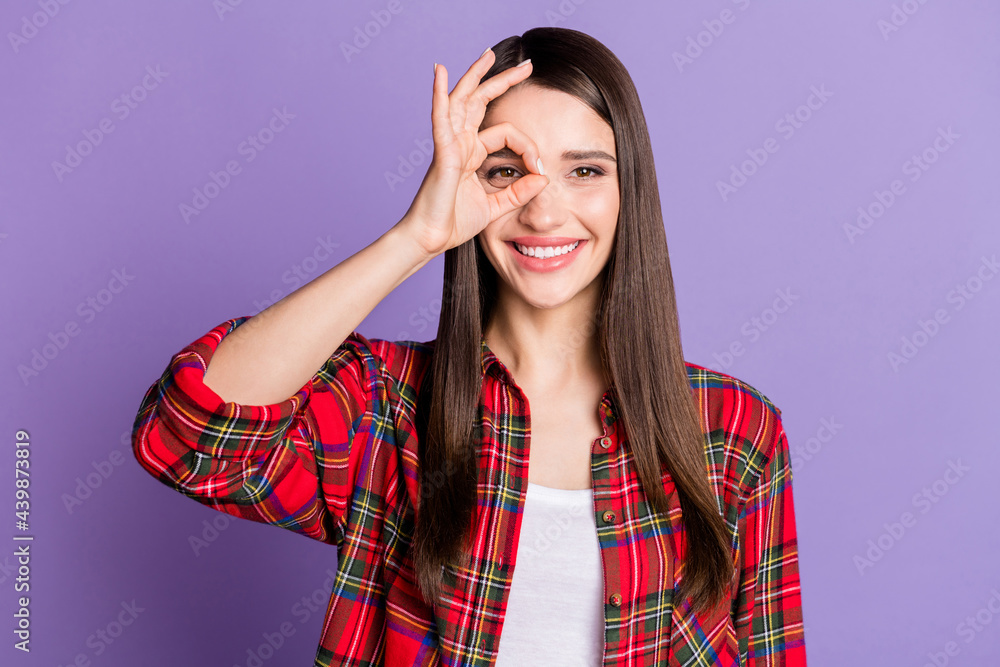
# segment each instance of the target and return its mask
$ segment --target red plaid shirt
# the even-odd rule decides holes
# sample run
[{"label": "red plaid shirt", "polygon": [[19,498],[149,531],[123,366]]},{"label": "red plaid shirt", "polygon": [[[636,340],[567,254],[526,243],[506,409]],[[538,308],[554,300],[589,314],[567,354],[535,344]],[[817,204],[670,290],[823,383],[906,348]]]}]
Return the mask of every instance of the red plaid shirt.
[{"label": "red plaid shirt", "polygon": [[[241,317],[224,322],[174,355],[164,373],[146,392],[133,427],[133,450],[140,464],[158,480],[212,508],[245,519],[276,525],[337,547],[338,568],[315,665],[491,665],[495,662],[516,557],[528,472],[528,417],[525,398],[500,360],[482,343],[483,390],[479,416],[479,498],[470,568],[445,568],[442,603],[427,606],[416,589],[410,549],[417,492],[417,444],[414,415],[418,388],[435,342],[371,340],[354,331],[307,384],[286,401],[262,407],[225,402],[202,382],[205,370],[221,339],[249,318]],[[598,405],[605,435],[593,442],[591,462],[594,509],[603,565],[605,600],[604,665],[687,665],[802,666],[806,665],[789,450],[778,408],[752,387],[728,375],[688,363],[687,368],[706,434],[705,454],[718,504],[731,533],[733,554],[740,575],[731,592],[731,606],[712,616],[692,613],[688,601],[676,599],[686,545],[678,495],[668,472],[662,479],[671,505],[668,517],[651,512],[609,392]]]}]

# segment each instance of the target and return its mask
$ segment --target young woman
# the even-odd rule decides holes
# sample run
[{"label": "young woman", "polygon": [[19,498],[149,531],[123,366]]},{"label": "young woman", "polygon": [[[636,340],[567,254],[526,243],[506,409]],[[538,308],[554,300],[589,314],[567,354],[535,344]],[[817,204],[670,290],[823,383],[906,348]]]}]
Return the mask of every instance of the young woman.
[{"label": "young woman", "polygon": [[[133,430],[134,455],[160,481],[219,511],[289,529],[337,547],[338,571],[315,665],[805,665],[790,460],[779,409],[743,381],[684,361],[651,147],[637,92],[624,66],[604,45],[580,31],[538,27],[486,50],[448,94],[447,70],[435,64],[432,105],[434,159],[404,218],[367,247],[261,313],[227,320],[180,351],[143,399]],[[389,292],[441,252],[445,254],[445,279],[438,337],[426,342],[368,339],[355,329]]]}]

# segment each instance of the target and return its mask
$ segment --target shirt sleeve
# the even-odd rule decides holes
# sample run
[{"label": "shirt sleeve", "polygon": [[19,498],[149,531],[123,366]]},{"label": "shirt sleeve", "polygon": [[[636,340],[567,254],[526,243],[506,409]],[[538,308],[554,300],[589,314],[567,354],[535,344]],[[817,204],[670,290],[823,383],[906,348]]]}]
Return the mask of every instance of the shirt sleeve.
[{"label": "shirt sleeve", "polygon": [[789,449],[784,429],[777,412],[776,444],[747,501],[742,519],[743,545],[736,625],[742,665],[749,667],[804,667],[806,663],[796,530]]},{"label": "shirt sleeve", "polygon": [[250,317],[239,317],[222,323],[174,355],[159,379],[147,390],[133,424],[132,451],[143,468],[161,482],[212,508],[240,518],[276,525],[323,542],[340,545],[344,534],[344,517],[361,461],[351,460],[349,445],[361,425],[371,421],[371,398],[378,366],[373,360],[370,340],[353,331],[320,370],[289,399],[269,405],[245,405],[225,401],[204,383],[204,373],[221,340]]}]

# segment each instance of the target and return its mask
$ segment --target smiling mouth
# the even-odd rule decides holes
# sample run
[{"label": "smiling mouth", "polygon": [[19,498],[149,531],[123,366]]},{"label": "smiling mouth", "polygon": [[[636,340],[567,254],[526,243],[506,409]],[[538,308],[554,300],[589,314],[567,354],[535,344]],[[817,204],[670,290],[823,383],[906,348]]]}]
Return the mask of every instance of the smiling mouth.
[{"label": "smiling mouth", "polygon": [[563,246],[549,246],[539,247],[527,246],[514,242],[510,242],[517,252],[524,256],[542,259],[558,257],[570,253],[579,246],[580,242],[579,240]]}]

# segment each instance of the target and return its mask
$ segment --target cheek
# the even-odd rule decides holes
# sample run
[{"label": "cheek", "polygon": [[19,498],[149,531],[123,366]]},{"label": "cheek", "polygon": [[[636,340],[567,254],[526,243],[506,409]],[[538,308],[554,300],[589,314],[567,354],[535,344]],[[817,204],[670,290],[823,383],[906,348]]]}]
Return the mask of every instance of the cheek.
[{"label": "cheek", "polygon": [[581,211],[585,211],[588,219],[595,224],[599,224],[603,227],[616,224],[619,215],[620,201],[617,189],[596,189],[580,194],[577,200]]},{"label": "cheek", "polygon": [[478,234],[475,238],[479,249],[491,264],[494,262],[494,255],[497,251],[494,246],[501,245],[500,241],[487,234],[486,229]]}]

